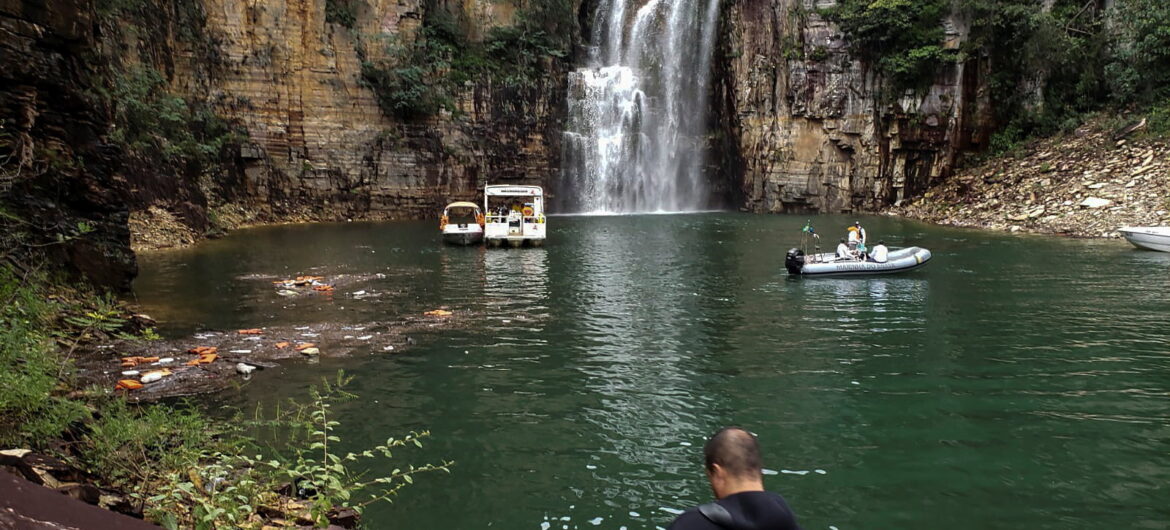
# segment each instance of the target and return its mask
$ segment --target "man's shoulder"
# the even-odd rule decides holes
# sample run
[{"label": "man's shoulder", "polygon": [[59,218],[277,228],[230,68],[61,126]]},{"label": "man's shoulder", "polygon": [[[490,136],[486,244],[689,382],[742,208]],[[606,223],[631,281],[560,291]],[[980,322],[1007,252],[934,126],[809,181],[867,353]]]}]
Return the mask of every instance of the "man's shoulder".
[{"label": "man's shoulder", "polygon": [[720,527],[710,521],[698,511],[698,508],[691,508],[676,518],[668,528],[668,530],[720,530]]}]

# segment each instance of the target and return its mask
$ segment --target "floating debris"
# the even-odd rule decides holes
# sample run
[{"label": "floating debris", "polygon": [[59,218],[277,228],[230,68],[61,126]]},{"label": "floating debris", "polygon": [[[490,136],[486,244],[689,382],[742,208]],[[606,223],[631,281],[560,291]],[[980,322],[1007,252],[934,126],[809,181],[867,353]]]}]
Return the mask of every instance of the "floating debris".
[{"label": "floating debris", "polygon": [[158,381],[165,377],[172,375],[172,371],[166,369],[165,369],[148,372],[142,375],[139,382],[146,384]]},{"label": "floating debris", "polygon": [[124,379],[118,381],[115,387],[115,390],[137,390],[143,388],[143,384],[136,380],[130,379]]},{"label": "floating debris", "polygon": [[145,357],[141,356],[131,356],[122,358],[121,363],[121,367],[125,368],[129,368],[137,366],[141,364],[153,363],[158,361],[161,359],[156,356]]},{"label": "floating debris", "polygon": [[452,311],[440,309],[433,310],[424,312],[424,316],[429,316],[444,317],[452,315],[453,313]]},{"label": "floating debris", "polygon": [[258,328],[252,328],[250,329],[242,329],[237,331],[238,334],[245,335],[256,335],[263,334],[262,329]]}]

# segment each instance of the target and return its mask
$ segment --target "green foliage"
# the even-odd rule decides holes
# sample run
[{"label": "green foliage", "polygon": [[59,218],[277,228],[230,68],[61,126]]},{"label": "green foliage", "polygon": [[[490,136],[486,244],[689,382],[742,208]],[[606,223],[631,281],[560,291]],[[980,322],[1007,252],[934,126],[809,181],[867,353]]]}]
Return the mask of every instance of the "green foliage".
[{"label": "green foliage", "polygon": [[81,456],[76,460],[85,470],[103,478],[108,486],[128,491],[134,491],[159,479],[162,472],[174,469],[185,469],[195,464],[199,448],[208,447],[212,442],[218,430],[213,422],[201,413],[187,406],[130,406],[122,398],[112,396],[100,402],[98,416],[87,425],[87,432],[78,442],[77,451]]},{"label": "green foliage", "polygon": [[429,436],[429,432],[411,433],[402,438],[388,438],[385,443],[357,452],[340,453],[337,448],[342,442],[335,432],[340,423],[333,418],[332,407],[336,402],[357,397],[341,390],[350,381],[340,372],[334,384],[325,379],[321,388],[314,387],[310,391],[312,401],[308,408],[310,445],[306,448],[298,448],[290,466],[280,468],[285,475],[312,502],[311,519],[321,526],[327,525],[326,512],[335,505],[361,510],[370,504],[380,501],[391,502],[401,489],[412,483],[416,474],[437,471],[449,472],[453,462],[396,468],[385,476],[369,477],[351,468],[364,461],[378,458],[393,459],[393,449],[410,446],[422,447],[421,438]]},{"label": "green foliage", "polygon": [[827,48],[823,46],[817,46],[809,55],[809,59],[813,61],[822,62],[830,58],[830,54]]},{"label": "green foliage", "polygon": [[1154,106],[1150,109],[1148,127],[1148,133],[1153,136],[1163,138],[1170,137],[1170,98],[1160,104]]},{"label": "green foliage", "polygon": [[61,397],[58,390],[62,383],[63,369],[68,364],[58,352],[51,330],[51,322],[58,308],[39,284],[40,276],[20,277],[8,265],[0,265],[0,335],[0,414],[0,446],[14,446],[40,443],[62,433],[70,423],[88,417],[88,412],[83,404]]},{"label": "green foliage", "polygon": [[441,6],[429,4],[419,36],[412,43],[404,44],[395,40],[382,41],[384,60],[362,62],[363,81],[377,93],[380,105],[387,114],[410,120],[431,116],[443,109],[455,111],[455,99],[468,83],[492,82],[493,87],[506,90],[534,89],[547,76],[547,61],[566,56],[571,45],[568,25],[573,21],[571,2],[559,0],[550,0],[543,2],[532,2],[517,15],[517,23],[513,26],[493,28],[482,42],[469,41],[459,21]]},{"label": "green foliage", "polygon": [[942,18],[950,6],[950,2],[943,0],[841,0],[836,6],[823,10],[821,14],[839,25],[849,38],[854,55],[874,66],[878,72],[891,79],[896,89],[912,88],[927,84],[942,63],[955,60],[956,54],[940,47],[943,37]]},{"label": "green foliage", "polygon": [[356,17],[354,7],[351,0],[326,0],[325,7],[325,18],[326,22],[338,24],[349,29],[353,29],[356,22]]},{"label": "green foliage", "polygon": [[1161,105],[1165,107],[1170,100],[1170,3],[1163,0],[1119,0],[1112,22],[1117,38],[1110,43],[1111,58],[1105,67],[1105,77],[1114,102],[1118,104]]},{"label": "green foliage", "polygon": [[[293,447],[292,458],[284,459],[278,454],[266,458],[257,451],[249,452],[247,444],[238,444],[202,454],[191,462],[173,461],[168,464],[168,471],[146,499],[152,519],[170,522],[164,525],[170,528],[253,528],[261,523],[249,517],[261,506],[275,507],[293,516],[307,518],[320,528],[328,525],[328,512],[336,506],[352,508],[360,513],[367,505],[380,501],[390,501],[421,472],[449,471],[452,462],[400,467],[382,476],[370,477],[354,469],[363,462],[379,458],[392,459],[394,449],[411,446],[421,447],[421,440],[430,433],[412,433],[402,438],[389,438],[385,443],[357,452],[340,452],[337,448],[342,441],[335,431],[339,425],[332,411],[334,404],[355,397],[342,389],[351,380],[340,372],[334,382],[323,380],[322,386],[310,388],[311,401],[304,405],[294,402],[270,420],[257,420],[252,424],[281,427],[287,443]],[[274,492],[279,484],[291,484],[298,497],[307,501],[293,506]],[[239,417],[232,423],[241,424]]]},{"label": "green foliage", "polygon": [[[1047,4],[1033,0],[843,0],[836,6],[820,13],[840,25],[848,38],[854,54],[871,65],[886,79],[895,94],[927,84],[943,67],[956,61],[987,60],[987,84],[998,121],[1005,128],[992,138],[992,152],[1008,152],[1027,136],[1048,134],[1075,129],[1088,114],[1108,108],[1126,110],[1151,110],[1151,132],[1155,132],[1161,106],[1170,99],[1170,2],[1159,0],[1118,0],[1113,11],[1101,10],[1098,3],[1081,0],[1054,0]],[[943,49],[943,19],[949,12],[969,26],[969,32],[960,50]]]},{"label": "green foliage", "polygon": [[113,79],[109,97],[115,108],[116,127],[111,136],[111,140],[146,158],[160,158],[174,163],[189,162],[208,165],[219,157],[224,146],[241,141],[241,135],[206,105],[192,103],[169,92],[161,73],[151,68],[138,66],[121,73]]}]

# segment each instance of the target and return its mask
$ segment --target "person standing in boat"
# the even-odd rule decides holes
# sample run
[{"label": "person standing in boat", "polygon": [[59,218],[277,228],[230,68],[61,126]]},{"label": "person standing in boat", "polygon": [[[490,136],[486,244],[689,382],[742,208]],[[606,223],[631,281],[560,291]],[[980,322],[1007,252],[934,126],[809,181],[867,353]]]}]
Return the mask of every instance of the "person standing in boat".
[{"label": "person standing in boat", "polygon": [[888,249],[885,244],[884,240],[880,240],[874,248],[870,256],[871,260],[878,263],[886,263],[888,260]]},{"label": "person standing in boat", "polygon": [[867,234],[865,230],[861,225],[859,221],[855,221],[854,225],[849,228],[850,236],[856,238],[855,248],[859,257],[864,261],[868,250],[866,245],[867,241]]}]

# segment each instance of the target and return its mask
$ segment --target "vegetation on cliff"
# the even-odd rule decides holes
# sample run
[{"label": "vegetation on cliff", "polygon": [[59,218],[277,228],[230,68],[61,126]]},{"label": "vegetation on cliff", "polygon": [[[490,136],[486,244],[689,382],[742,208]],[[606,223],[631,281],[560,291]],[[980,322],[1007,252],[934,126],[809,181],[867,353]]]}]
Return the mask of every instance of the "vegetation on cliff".
[{"label": "vegetation on cliff", "polygon": [[[1048,3],[1031,0],[843,0],[822,13],[839,24],[847,36],[855,55],[871,64],[878,73],[889,80],[893,95],[925,86],[940,70],[958,62],[987,60],[990,94],[1001,131],[993,141],[992,149],[1003,151],[1027,136],[1074,130],[1089,113],[1106,108],[1152,112],[1151,130],[1170,133],[1170,4],[1160,0],[1118,0],[1111,10],[1098,0],[1056,0]],[[943,47],[945,26],[967,36],[959,47]]]},{"label": "vegetation on cliff", "polygon": [[[521,91],[537,89],[550,73],[549,61],[564,58],[571,52],[572,5],[566,0],[543,0],[529,3],[518,12],[514,24],[490,29],[483,41],[475,41],[467,37],[467,23],[433,1],[426,5],[421,32],[410,42],[384,38],[371,40],[361,46],[381,46],[380,52],[374,55],[361,48],[363,80],[375,93],[385,113],[408,121],[437,114],[440,110],[457,111],[454,100],[465,92],[469,83],[481,83],[498,90]],[[381,59],[369,59],[373,55]]]}]

